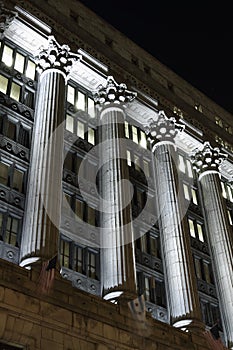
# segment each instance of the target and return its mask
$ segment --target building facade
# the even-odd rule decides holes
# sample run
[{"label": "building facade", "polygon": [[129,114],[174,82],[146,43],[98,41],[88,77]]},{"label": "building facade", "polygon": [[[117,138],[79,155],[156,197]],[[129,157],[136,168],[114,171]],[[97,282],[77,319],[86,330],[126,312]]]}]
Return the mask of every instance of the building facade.
[{"label": "building facade", "polygon": [[[233,349],[233,287],[233,117],[78,2],[14,0],[0,3],[1,35],[0,60],[0,209],[1,306],[0,349],[89,349],[93,350],[148,349],[211,349],[215,346]],[[217,342],[207,335],[210,329],[217,329]],[[48,280],[54,283],[50,290]]]}]

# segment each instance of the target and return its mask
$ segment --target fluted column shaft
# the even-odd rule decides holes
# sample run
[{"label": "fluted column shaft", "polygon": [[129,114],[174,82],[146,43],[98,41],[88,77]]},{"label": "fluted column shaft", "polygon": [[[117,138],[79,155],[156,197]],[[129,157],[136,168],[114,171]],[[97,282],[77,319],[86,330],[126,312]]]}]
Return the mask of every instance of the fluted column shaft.
[{"label": "fluted column shaft", "polygon": [[[106,88],[101,87],[96,101],[100,103],[101,108],[100,117],[100,141],[102,145],[100,155],[100,163],[102,164],[100,180],[100,195],[102,196],[101,213],[100,219],[102,243],[101,254],[101,282],[104,299],[115,300],[123,293],[129,295],[136,295],[136,274],[133,241],[132,219],[131,214],[129,186],[125,185],[125,181],[129,180],[129,174],[126,159],[126,150],[122,142],[124,135],[124,107],[121,105],[114,105],[114,103],[106,104],[107,95],[111,93],[115,93],[114,101],[116,101],[120,87],[124,87],[123,95],[129,100],[124,84],[118,85],[112,77],[108,77]],[[105,99],[102,99],[105,94]]]},{"label": "fluted column shaft", "polygon": [[57,128],[64,121],[65,84],[65,80],[63,75],[48,69],[41,78],[35,117],[34,144],[31,159],[31,165],[28,189],[27,207],[26,214],[25,228],[21,246],[21,259],[28,257],[37,257],[50,258],[57,253],[58,246],[58,239],[61,205],[61,193],[63,160],[63,151],[64,141],[63,128],[60,128],[55,138],[50,138]]},{"label": "fluted column shaft", "polygon": [[162,112],[157,123],[151,125],[149,138],[152,144],[152,150],[155,158],[155,177],[157,193],[157,201],[159,213],[159,222],[161,245],[164,263],[164,270],[169,310],[170,314],[171,322],[174,326],[182,328],[189,328],[202,327],[201,318],[201,314],[195,277],[189,235],[183,221],[181,214],[178,193],[178,183],[176,163],[175,138],[177,133],[176,124],[168,119]]},{"label": "fluted column shaft", "polygon": [[21,260],[20,264],[24,266],[40,259],[47,259],[52,257],[58,253],[58,245],[61,208],[62,180],[64,136],[64,125],[63,127],[65,100],[66,72],[70,70],[71,65],[68,61],[70,56],[69,50],[67,46],[60,46],[52,36],[48,43],[48,48],[42,51],[40,55],[39,68],[42,73],[40,77],[35,112],[35,121],[33,138],[34,142],[31,155],[31,160],[28,184],[28,190],[21,246]]},{"label": "fluted column shaft", "polygon": [[[218,294],[223,321],[223,325],[228,344],[233,350],[233,234],[227,216],[226,205],[223,199],[218,166],[224,159],[217,148],[213,149],[208,143],[205,143],[203,150],[196,153],[196,161],[194,158],[194,167],[196,164],[196,169],[199,174],[199,184],[204,210],[204,215],[207,232],[209,247],[213,263],[214,271],[215,271],[214,276]],[[199,167],[200,155],[202,158],[202,163]]]}]

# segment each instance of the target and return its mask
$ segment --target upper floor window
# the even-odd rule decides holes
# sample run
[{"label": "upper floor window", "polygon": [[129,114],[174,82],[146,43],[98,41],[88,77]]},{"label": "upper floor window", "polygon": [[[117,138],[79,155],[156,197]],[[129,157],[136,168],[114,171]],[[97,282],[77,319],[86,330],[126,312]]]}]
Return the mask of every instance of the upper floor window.
[{"label": "upper floor window", "polygon": [[213,275],[211,264],[210,262],[203,259],[199,257],[195,256],[194,257],[195,270],[197,278],[205,281],[210,284],[214,284]]},{"label": "upper floor window", "polygon": [[191,162],[183,156],[184,155],[179,154],[179,169],[182,173],[187,175],[189,178],[193,178],[193,172]]},{"label": "upper floor window", "polygon": [[62,237],[60,241],[60,262],[62,266],[69,268],[86,276],[93,279],[99,279],[99,256],[98,252],[88,247],[85,247],[69,240],[65,237]]},{"label": "upper floor window", "polygon": [[15,246],[19,246],[19,236],[21,228],[21,220],[7,213],[0,212],[0,239],[4,241],[4,242]]},{"label": "upper floor window", "polygon": [[1,161],[0,162],[0,184],[2,184],[11,188],[19,192],[24,192],[24,180],[25,172],[19,168],[13,163],[9,163]]},{"label": "upper floor window", "polygon": [[158,237],[151,233],[153,232],[147,232],[138,239],[137,238],[136,245],[137,249],[138,249],[143,252],[151,255],[154,257],[161,258],[161,250],[159,237]]},{"label": "upper floor window", "polygon": [[67,102],[71,104],[73,106],[78,110],[84,111],[88,113],[88,114],[91,118],[95,118],[96,114],[95,110],[95,106],[93,98],[89,97],[87,93],[82,91],[77,87],[68,84],[67,89]]},{"label": "upper floor window", "polygon": [[93,127],[89,126],[87,122],[83,122],[83,121],[77,119],[77,117],[72,116],[68,114],[66,116],[66,130],[67,130],[72,133],[74,133],[80,138],[85,140],[89,143],[93,145],[97,144],[96,143],[96,131]]},{"label": "upper floor window", "polygon": [[126,121],[125,122],[125,137],[128,138],[132,139],[132,141],[144,148],[146,149],[147,147],[147,141],[145,132],[138,127],[133,125],[132,125]]},{"label": "upper floor window", "polygon": [[160,280],[153,276],[150,276],[141,272],[137,272],[137,278],[138,290],[140,294],[144,294],[145,300],[160,306],[165,307],[166,307],[166,298],[164,282]]},{"label": "upper floor window", "polygon": [[222,194],[224,198],[228,200],[232,203],[233,203],[233,190],[230,184],[228,184],[225,182],[221,181],[222,190]]},{"label": "upper floor window", "polygon": [[29,146],[30,132],[30,128],[19,121],[11,117],[4,115],[5,116],[0,115],[0,134],[2,134],[7,137],[15,141],[28,148]]},{"label": "upper floor window", "polygon": [[194,238],[196,238],[202,242],[206,241],[205,240],[204,227],[203,223],[199,222],[195,219],[188,217],[188,223],[190,235]]},{"label": "upper floor window", "polygon": [[0,59],[6,66],[14,68],[14,69],[20,73],[25,75],[28,79],[35,80],[36,76],[36,66],[34,62],[27,55],[22,53],[23,52],[19,52],[17,48],[10,46],[10,44],[3,43],[2,47],[0,51]]},{"label": "upper floor window", "polygon": [[191,187],[188,185],[184,183],[183,182],[184,196],[186,200],[191,200],[193,204],[198,205],[197,194],[197,190],[195,188]]}]

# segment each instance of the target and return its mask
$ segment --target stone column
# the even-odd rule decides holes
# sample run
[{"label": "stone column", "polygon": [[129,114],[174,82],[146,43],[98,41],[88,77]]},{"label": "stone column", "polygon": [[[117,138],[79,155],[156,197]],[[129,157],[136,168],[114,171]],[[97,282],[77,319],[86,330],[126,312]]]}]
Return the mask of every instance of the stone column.
[{"label": "stone column", "polygon": [[159,222],[161,246],[164,264],[164,271],[168,303],[168,307],[170,314],[171,324],[184,330],[203,327],[201,320],[201,314],[194,270],[189,234],[185,227],[181,213],[178,192],[178,183],[175,139],[177,133],[183,131],[183,126],[176,123],[174,118],[167,119],[163,111],[160,111],[157,122],[152,122],[149,126],[147,132],[149,140],[151,143],[155,161],[155,179],[157,191],[157,202],[159,213]]},{"label": "stone column", "polygon": [[101,280],[103,295],[104,299],[115,302],[122,293],[136,295],[136,277],[135,262],[133,246],[133,234],[129,187],[129,176],[126,158],[126,151],[124,143],[124,121],[125,115],[124,111],[126,104],[130,102],[135,98],[136,94],[127,90],[126,84],[117,84],[112,77],[108,77],[106,86],[100,86],[95,99],[100,111],[100,165],[102,163],[99,190],[101,197],[101,250]]},{"label": "stone column", "polygon": [[42,48],[38,55],[37,63],[40,76],[34,118],[35,122],[34,127],[33,142],[34,142],[31,154],[31,159],[28,183],[28,189],[21,245],[20,258],[20,265],[25,266],[40,259],[47,259],[52,257],[57,254],[58,250],[59,229],[61,210],[62,180],[64,136],[64,128],[63,123],[65,116],[64,110],[65,104],[65,88],[68,75],[74,62],[78,60],[81,56],[71,53],[69,47],[65,45],[60,46],[53,37],[49,37],[47,48]]},{"label": "stone column", "polygon": [[208,241],[214,269],[214,277],[217,288],[219,301],[222,314],[224,331],[230,348],[233,349],[233,234],[227,216],[226,206],[223,199],[220,178],[220,171],[219,167],[226,157],[226,155],[222,154],[218,148],[212,148],[208,142],[205,142],[202,150],[197,150],[195,154],[192,158],[194,168],[199,176],[198,178],[203,205],[205,222],[207,230]]}]

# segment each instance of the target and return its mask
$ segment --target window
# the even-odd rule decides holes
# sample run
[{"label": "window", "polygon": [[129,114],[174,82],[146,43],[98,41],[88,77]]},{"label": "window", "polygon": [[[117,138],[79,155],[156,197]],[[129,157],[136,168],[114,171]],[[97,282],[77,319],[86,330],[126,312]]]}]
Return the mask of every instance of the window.
[{"label": "window", "polygon": [[80,91],[79,88],[68,84],[67,89],[67,96],[66,98],[68,103],[76,107],[77,110],[79,110],[87,112],[90,118],[94,118],[95,116],[95,104],[93,99],[87,95],[87,93]]},{"label": "window", "polygon": [[19,242],[20,236],[19,238],[21,227],[21,219],[15,217],[8,213],[4,213],[0,212],[0,239],[4,241],[6,243],[10,244],[14,246],[19,246]]},{"label": "window", "polygon": [[129,138],[129,125],[127,121],[125,121],[125,137],[128,138]]},{"label": "window", "polygon": [[205,300],[201,300],[201,306],[203,321],[207,326],[212,327],[214,324],[219,323],[221,328],[221,320],[220,313],[218,305],[214,304],[211,303]]},{"label": "window", "polygon": [[228,209],[227,212],[229,223],[231,225],[233,225],[232,212],[232,211]]},{"label": "window", "polygon": [[187,175],[189,178],[193,178],[193,173],[192,166],[189,160],[184,157],[183,155],[179,154],[179,169],[182,173]]},{"label": "window", "polygon": [[139,293],[143,293],[145,298],[145,300],[160,306],[165,307],[166,307],[166,296],[165,291],[164,282],[156,278],[157,277],[147,275],[141,272],[137,272],[137,282]]},{"label": "window", "polygon": [[35,64],[30,58],[23,54],[19,52],[17,48],[14,48],[14,49],[7,44],[3,42],[2,41],[3,47],[3,48],[1,60],[6,66],[11,67],[12,67],[17,71],[22,74],[25,74],[26,77],[32,80],[35,80],[36,66]]},{"label": "window", "polygon": [[31,129],[26,126],[25,126],[17,120],[12,119],[9,117],[0,115],[0,133],[12,140],[19,143],[24,146],[28,148],[29,146],[30,130]]},{"label": "window", "polygon": [[13,164],[3,163],[5,162],[0,161],[0,183],[22,193],[24,192],[24,171],[23,171],[19,169]]},{"label": "window", "polygon": [[196,238],[200,241],[203,242],[205,241],[204,227],[203,223],[197,221],[196,219],[188,218],[189,231],[191,236],[191,237]]},{"label": "window", "polygon": [[6,94],[7,92],[8,82],[8,78],[7,78],[4,76],[0,74],[0,92],[3,92],[1,93]]},{"label": "window", "polygon": [[134,126],[132,126],[132,138],[133,142],[138,143],[138,139],[137,128]]},{"label": "window", "polygon": [[156,236],[150,232],[147,232],[138,239],[137,240],[136,245],[137,249],[138,249],[142,252],[149,254],[154,257],[161,258],[160,242],[159,237]]},{"label": "window", "polygon": [[63,266],[73,270],[86,276],[93,279],[99,279],[99,253],[88,247],[84,247],[69,240],[66,237],[62,236],[60,242],[60,260],[61,266]]},{"label": "window", "polygon": [[194,255],[194,260],[195,270],[197,278],[202,280],[210,284],[214,284],[214,282],[212,270],[211,263],[199,257],[195,256]]},{"label": "window", "polygon": [[12,81],[10,93],[10,97],[16,100],[17,101],[21,100],[20,99],[20,97],[21,87],[17,84],[13,82]]}]

